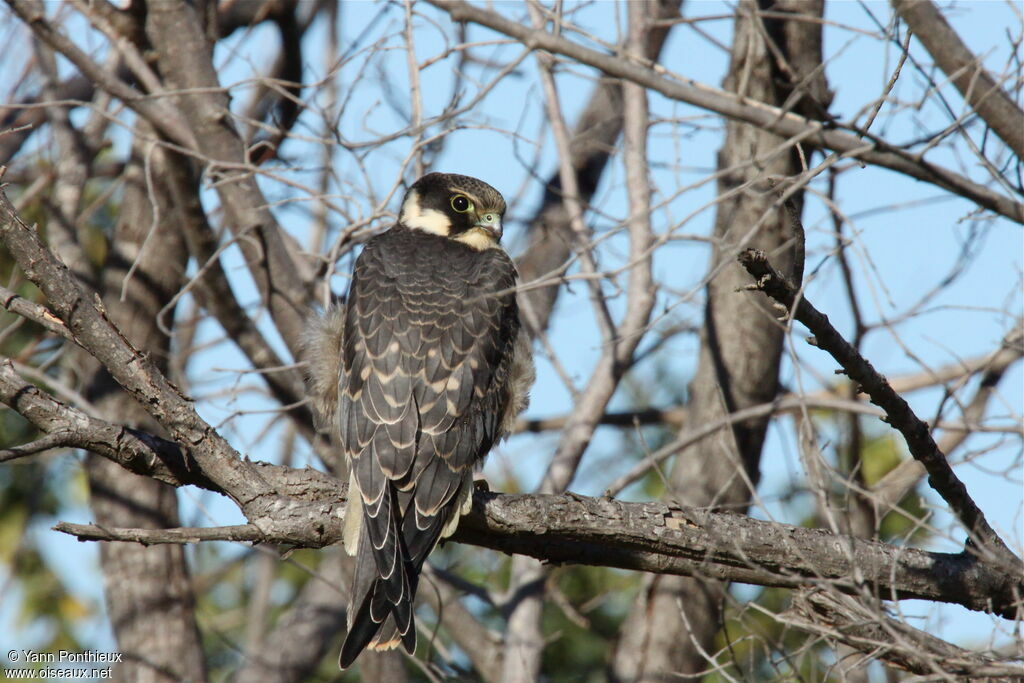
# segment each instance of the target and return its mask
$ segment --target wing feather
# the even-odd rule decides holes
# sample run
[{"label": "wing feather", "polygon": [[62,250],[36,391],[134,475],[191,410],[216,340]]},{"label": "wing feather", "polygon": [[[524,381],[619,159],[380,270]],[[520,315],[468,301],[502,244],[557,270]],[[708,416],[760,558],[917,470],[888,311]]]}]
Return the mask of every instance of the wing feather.
[{"label": "wing feather", "polygon": [[367,582],[366,568],[358,571],[360,586],[353,585],[350,634],[342,655],[351,662],[363,647],[416,646],[411,606],[423,562],[441,537],[451,533],[471,494],[473,468],[494,444],[509,397],[507,385],[512,352],[519,325],[514,293],[515,267],[502,250],[475,252],[451,240],[399,227],[370,240],[357,260],[349,295],[342,350],[344,377],[339,397],[338,427],[363,511],[357,561],[373,563],[376,579]]}]

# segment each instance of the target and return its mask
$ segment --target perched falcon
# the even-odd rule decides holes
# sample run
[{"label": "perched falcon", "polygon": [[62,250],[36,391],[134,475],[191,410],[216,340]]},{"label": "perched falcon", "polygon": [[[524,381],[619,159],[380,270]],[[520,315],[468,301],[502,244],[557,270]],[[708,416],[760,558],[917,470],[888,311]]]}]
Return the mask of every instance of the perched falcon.
[{"label": "perched falcon", "polygon": [[348,613],[348,633],[340,655],[340,666],[347,669],[365,647],[381,650],[401,645],[412,654],[417,640],[412,607],[423,562],[439,540],[453,533],[461,516],[470,508],[474,468],[509,430],[516,416],[525,408],[534,374],[528,339],[521,328],[515,294],[517,271],[500,244],[505,203],[500,193],[482,181],[462,175],[431,173],[414,182],[405,196],[396,226],[368,241],[356,262],[345,309],[331,312],[316,325],[310,347],[314,397],[343,448],[350,468],[349,501],[345,520],[344,545],[356,560]]}]

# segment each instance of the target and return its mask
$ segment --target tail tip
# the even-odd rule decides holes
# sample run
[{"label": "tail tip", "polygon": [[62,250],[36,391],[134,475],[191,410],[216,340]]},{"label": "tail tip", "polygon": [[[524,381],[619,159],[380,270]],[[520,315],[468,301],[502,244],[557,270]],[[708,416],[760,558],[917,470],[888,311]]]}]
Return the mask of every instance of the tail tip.
[{"label": "tail tip", "polygon": [[[396,649],[400,644],[409,655],[414,655],[417,641],[415,628],[411,627],[402,635],[394,625],[393,620],[389,620],[392,627],[382,633],[380,631],[367,643],[365,638],[352,638],[352,630],[343,643],[339,657],[339,667],[343,670],[347,669],[353,665],[355,661],[365,648],[374,651],[387,651]],[[375,627],[380,630],[381,625]]]}]

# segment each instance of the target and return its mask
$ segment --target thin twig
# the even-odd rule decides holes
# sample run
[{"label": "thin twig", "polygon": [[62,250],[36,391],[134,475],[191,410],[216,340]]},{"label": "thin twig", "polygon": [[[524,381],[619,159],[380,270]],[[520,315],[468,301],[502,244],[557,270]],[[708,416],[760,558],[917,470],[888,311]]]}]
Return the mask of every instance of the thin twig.
[{"label": "thin twig", "polygon": [[62,431],[55,431],[29,443],[0,450],[0,463],[7,462],[54,449],[71,445],[72,441],[70,433]]},{"label": "thin twig", "polygon": [[[803,134],[813,129],[812,143],[840,152],[860,151],[856,156],[865,162],[887,168],[944,188],[1019,223],[1024,223],[1024,204],[990,189],[946,168],[916,158],[908,152],[856,127],[837,123],[830,127],[769,105],[743,98],[703,84],[678,81],[663,77],[653,69],[597,51],[561,37],[522,25],[486,8],[458,0],[426,0],[447,12],[457,21],[472,21],[514,38],[528,47],[566,56],[583,64],[599,69],[610,76],[629,80],[674,99],[752,124],[785,138]],[[864,139],[875,143],[872,149],[864,149]]]},{"label": "thin twig", "polygon": [[35,303],[25,298],[19,294],[4,287],[0,287],[0,306],[12,313],[19,315],[40,325],[50,332],[70,341],[75,342],[74,338],[70,331],[64,323],[44,306]]},{"label": "thin twig", "polygon": [[814,335],[811,343],[829,353],[839,363],[846,375],[858,384],[874,403],[886,411],[887,421],[903,435],[914,458],[922,463],[929,475],[929,483],[952,508],[971,536],[970,545],[975,545],[1003,563],[1014,572],[1020,572],[1021,562],[991,527],[933,439],[927,425],[915,415],[905,400],[895,392],[882,375],[845,340],[831,324],[826,316],[820,312],[802,295],[797,301],[797,289],[771,265],[763,251],[748,248],[739,255],[739,261],[756,280],[750,289],[761,291],[789,309],[795,307],[794,318],[804,324]]}]

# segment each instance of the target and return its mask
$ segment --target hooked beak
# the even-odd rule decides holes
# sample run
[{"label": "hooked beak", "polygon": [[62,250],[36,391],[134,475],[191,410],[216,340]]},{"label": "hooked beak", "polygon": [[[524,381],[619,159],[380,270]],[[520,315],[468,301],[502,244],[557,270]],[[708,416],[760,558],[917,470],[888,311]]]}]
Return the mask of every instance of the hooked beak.
[{"label": "hooked beak", "polygon": [[478,215],[478,219],[474,226],[488,232],[496,241],[500,241],[503,234],[503,229],[500,214],[493,212],[486,212]]}]

